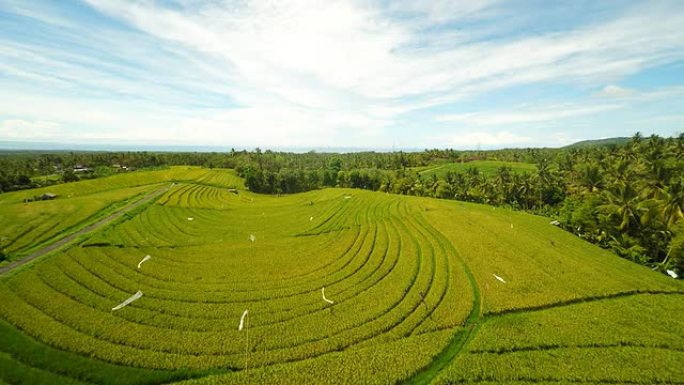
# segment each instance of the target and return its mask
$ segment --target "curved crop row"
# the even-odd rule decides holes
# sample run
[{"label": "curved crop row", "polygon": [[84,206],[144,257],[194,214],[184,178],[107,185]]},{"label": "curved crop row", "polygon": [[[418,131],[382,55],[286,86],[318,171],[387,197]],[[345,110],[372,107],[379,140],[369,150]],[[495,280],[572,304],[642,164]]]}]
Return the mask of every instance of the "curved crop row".
[{"label": "curved crop row", "polygon": [[[246,334],[238,331],[234,324],[246,307],[250,310],[249,325],[252,343],[249,359],[252,365],[265,365],[309,358],[355,346],[374,345],[456,325],[451,310],[463,304],[468,293],[447,297],[453,274],[450,252],[434,235],[427,224],[408,209],[404,200],[375,194],[319,194],[316,200],[299,197],[247,199],[200,183],[177,185],[160,199],[158,204],[100,234],[80,248],[71,249],[6,282],[14,304],[1,310],[2,317],[17,325],[22,316],[16,311],[35,313],[37,322],[18,324],[25,332],[62,349],[84,353],[83,346],[98,346],[87,354],[115,363],[128,364],[121,354],[126,351],[137,352],[137,365],[151,368],[184,367],[243,366]],[[114,302],[138,290],[145,292],[142,299],[115,313],[110,310]],[[68,339],[56,338],[45,330],[70,330]],[[154,257],[139,270],[135,263],[147,253]],[[229,211],[216,206],[223,196],[231,198]],[[324,288],[333,305],[322,300],[320,289]],[[213,357],[200,363],[197,357]],[[252,243],[248,234],[257,235]]]}]

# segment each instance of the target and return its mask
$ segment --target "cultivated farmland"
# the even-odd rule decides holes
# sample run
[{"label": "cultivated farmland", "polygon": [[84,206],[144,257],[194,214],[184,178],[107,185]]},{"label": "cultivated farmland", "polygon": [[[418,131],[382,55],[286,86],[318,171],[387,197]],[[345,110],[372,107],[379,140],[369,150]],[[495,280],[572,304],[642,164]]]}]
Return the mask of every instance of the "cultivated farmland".
[{"label": "cultivated farmland", "polygon": [[[162,170],[131,173],[104,178],[4,194],[0,194],[0,249],[13,258],[19,258],[38,246],[58,239],[98,219],[106,216],[159,187],[163,184],[188,180],[208,185],[233,188],[242,187],[242,181],[229,171],[200,169],[196,167],[173,167]],[[57,200],[25,202],[29,198],[52,192],[57,196]]]},{"label": "cultivated farmland", "polygon": [[416,169],[422,178],[430,178],[435,175],[442,180],[448,172],[459,172],[463,173],[471,168],[475,168],[481,173],[486,176],[494,176],[501,167],[508,167],[514,173],[534,173],[536,170],[536,165],[529,163],[486,160],[480,160],[461,163],[447,163],[439,165],[420,168]]},{"label": "cultivated farmland", "polygon": [[[18,253],[87,221],[108,206],[167,185],[168,189],[157,198],[77,240],[73,245],[0,277],[0,383],[51,384],[253,384],[524,383],[684,383],[684,285],[605,251],[551,225],[546,218],[475,204],[337,188],[277,197],[249,193],[232,171],[179,167],[165,170],[141,172],[58,186],[51,190],[71,198],[32,203],[22,212],[21,192],[0,195],[0,215],[7,220]],[[139,291],[144,295],[120,310],[111,309]],[[48,231],[35,230],[38,218],[46,218]]]}]

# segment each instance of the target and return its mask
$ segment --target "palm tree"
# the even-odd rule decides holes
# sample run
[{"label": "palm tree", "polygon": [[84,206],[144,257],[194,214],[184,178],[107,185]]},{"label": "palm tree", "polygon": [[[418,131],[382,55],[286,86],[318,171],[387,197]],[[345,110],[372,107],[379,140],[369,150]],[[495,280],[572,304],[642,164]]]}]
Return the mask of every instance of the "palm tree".
[{"label": "palm tree", "polygon": [[618,183],[604,190],[607,203],[598,207],[599,209],[610,217],[616,217],[620,223],[617,228],[620,232],[627,232],[632,229],[640,226],[640,218],[645,209],[641,204],[641,199],[636,189],[630,184],[626,184]]},{"label": "palm tree", "polygon": [[661,211],[664,223],[668,229],[675,225],[676,222],[684,217],[684,181],[680,178],[679,180],[665,187],[662,192],[662,199],[659,201],[661,205]]},{"label": "palm tree", "polygon": [[619,158],[607,167],[607,172],[611,179],[611,182],[615,184],[630,184],[634,183],[638,173],[636,167],[632,161],[628,159]]},{"label": "palm tree", "polygon": [[643,137],[640,132],[638,132],[630,139],[629,146],[634,153],[639,153],[641,148],[642,140],[643,142]]},{"label": "palm tree", "polygon": [[671,265],[677,266],[682,271],[684,271],[684,222],[681,222],[673,227],[671,232],[673,237],[670,241],[666,256],[660,263],[661,268],[666,268]]},{"label": "palm tree", "polygon": [[608,245],[618,254],[635,262],[642,263],[646,262],[647,260],[645,256],[646,252],[646,249],[640,245],[635,239],[625,235],[621,235],[618,237],[611,236]]},{"label": "palm tree", "polygon": [[[468,187],[469,187],[467,191],[468,196],[472,198],[472,194],[470,194],[470,190],[473,189],[482,191],[482,187],[484,183],[484,178],[476,167],[470,167],[466,169],[466,179]],[[483,195],[485,194],[480,194]]]},{"label": "palm tree", "polygon": [[644,185],[643,192],[643,196],[646,198],[651,199],[659,195],[669,181],[671,172],[669,168],[666,167],[665,162],[661,159],[656,159],[654,160],[645,162],[646,171],[643,176],[642,180]]},{"label": "palm tree", "polygon": [[677,136],[677,137],[675,141],[675,146],[674,144],[675,149],[676,159],[680,160],[680,159],[684,158],[684,131]]},{"label": "palm tree", "polygon": [[493,184],[494,189],[498,203],[502,203],[507,201],[509,197],[509,186],[511,182],[511,177],[510,168],[503,166],[498,169],[497,174],[494,179]]},{"label": "palm tree", "polygon": [[578,173],[578,181],[577,183],[579,187],[584,189],[590,193],[603,189],[605,184],[602,172],[598,164],[593,162],[579,168]]},{"label": "palm tree", "polygon": [[645,154],[646,158],[650,161],[654,161],[661,158],[663,154],[665,147],[665,140],[655,134],[650,136],[645,145]]},{"label": "palm tree", "polygon": [[550,162],[545,158],[540,158],[536,164],[537,168],[537,172],[536,176],[539,192],[539,207],[543,209],[543,195],[550,181],[551,177]]},{"label": "palm tree", "polygon": [[447,181],[452,188],[452,195],[457,199],[464,200],[468,200],[469,196],[468,192],[470,188],[470,183],[468,179],[461,173],[453,173],[449,172],[451,173],[447,173]]},{"label": "palm tree", "polygon": [[534,193],[535,195],[533,179],[531,175],[525,172],[519,176],[517,187],[517,191],[523,203],[524,208],[528,209],[530,205],[534,200]]}]

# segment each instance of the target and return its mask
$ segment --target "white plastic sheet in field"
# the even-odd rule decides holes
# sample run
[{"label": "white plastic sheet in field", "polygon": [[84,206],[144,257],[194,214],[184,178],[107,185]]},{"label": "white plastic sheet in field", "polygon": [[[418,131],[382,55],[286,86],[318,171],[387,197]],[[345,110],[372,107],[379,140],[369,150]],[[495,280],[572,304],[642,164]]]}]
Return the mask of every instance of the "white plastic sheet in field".
[{"label": "white plastic sheet in field", "polygon": [[142,264],[147,261],[151,259],[151,256],[149,255],[147,255],[138,263],[137,268],[140,269]]},{"label": "white plastic sheet in field", "polygon": [[678,274],[675,271],[671,270],[667,269],[669,270],[666,270],[667,274],[673,278],[676,279],[678,278]]},{"label": "white plastic sheet in field", "polygon": [[194,217],[188,217],[187,220],[189,221],[193,221],[194,219]]},{"label": "white plastic sheet in field", "polygon": [[503,278],[495,274],[493,274],[494,277],[501,282],[505,284],[506,282]]},{"label": "white plastic sheet in field", "polygon": [[252,243],[254,243],[256,240],[256,238],[254,234],[250,234],[249,238]]},{"label": "white plastic sheet in field", "polygon": [[322,287],[322,297],[324,301],[330,304],[334,304],[334,301],[330,300],[327,297],[326,299],[325,293],[325,289],[326,288]]},{"label": "white plastic sheet in field", "polygon": [[134,295],[127,299],[123,302],[112,309],[112,311],[115,311],[120,309],[124,307],[137,300],[143,296],[143,294],[141,291],[137,291]]},{"label": "white plastic sheet in field", "polygon": [[242,330],[244,326],[244,322],[247,315],[248,315],[248,311],[246,308],[243,313],[240,319],[240,321],[238,329],[240,331]]},{"label": "white plastic sheet in field", "polygon": [[550,222],[551,225],[556,226],[560,226],[560,222],[558,220],[554,220]]},{"label": "white plastic sheet in field", "polygon": [[313,221],[314,217],[312,215],[309,220],[312,221]]}]

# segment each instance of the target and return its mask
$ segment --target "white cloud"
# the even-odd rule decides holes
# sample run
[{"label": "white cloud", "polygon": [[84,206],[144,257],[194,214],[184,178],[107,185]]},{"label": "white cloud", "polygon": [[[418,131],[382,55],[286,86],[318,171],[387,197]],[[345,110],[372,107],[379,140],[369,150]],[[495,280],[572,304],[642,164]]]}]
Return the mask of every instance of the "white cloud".
[{"label": "white cloud", "polygon": [[[23,15],[56,25],[76,47],[87,47],[86,53],[27,42],[4,41],[0,34],[0,72],[17,81],[11,97],[0,97],[0,116],[20,116],[28,121],[47,120],[70,126],[93,127],[92,136],[114,137],[120,135],[149,140],[160,137],[211,143],[279,145],[355,145],[364,137],[363,145],[388,144],[387,136],[407,112],[448,104],[520,84],[548,83],[593,88],[597,84],[608,84],[600,94],[624,99],[642,97],[616,85],[622,77],[656,65],[684,59],[684,12],[672,12],[671,7],[648,4],[636,7],[607,22],[578,26],[563,33],[551,32],[481,40],[460,26],[497,14],[498,2],[487,0],[467,2],[444,0],[429,2],[396,1],[387,6],[353,1],[302,1],[184,2],[172,9],[152,1],[86,0],[92,7],[138,29],[143,34],[105,28],[93,35],[63,14],[53,16],[24,2],[15,2]],[[483,126],[549,122],[615,110],[618,104],[545,106],[443,115],[438,121]],[[485,134],[489,142],[513,139],[509,131]],[[436,32],[429,27],[455,25],[455,30]],[[392,17],[404,13],[419,16],[418,20]],[[90,54],[91,50],[112,55],[115,60]],[[32,89],[22,88],[24,83],[40,85]],[[52,93],[35,91],[42,86]],[[497,26],[485,26],[491,33]],[[91,92],[99,98],[86,98]]]},{"label": "white cloud", "polygon": [[0,137],[7,139],[58,139],[64,133],[59,123],[47,121],[30,121],[19,119],[8,119],[6,120],[0,121]]},{"label": "white cloud", "polygon": [[459,148],[466,148],[473,149],[481,146],[484,147],[502,147],[519,145],[532,142],[532,138],[506,131],[489,132],[481,131],[474,132],[468,132],[457,135],[451,137],[448,143],[452,146]]},{"label": "white cloud", "polygon": [[473,113],[446,115],[437,118],[437,120],[445,122],[457,122],[465,125],[484,126],[496,125],[496,126],[546,122],[580,116],[591,115],[599,113],[619,109],[620,105],[609,104],[611,105],[582,106],[574,105],[539,105],[532,107],[522,108],[515,112],[509,111],[489,111]]},{"label": "white cloud", "polygon": [[502,2],[499,0],[473,0],[469,1],[449,0],[415,1],[407,0],[396,0],[389,3],[389,11],[404,14],[412,14],[424,18],[423,23],[430,25],[439,24],[472,18],[479,19],[497,3]]},{"label": "white cloud", "polygon": [[621,98],[633,95],[635,92],[634,90],[614,85],[606,85],[597,95],[610,98]]},{"label": "white cloud", "polygon": [[[477,42],[429,54],[403,49],[416,40],[429,40],[429,36],[421,35],[398,21],[386,19],[382,9],[363,7],[353,3],[305,1],[249,2],[245,5],[232,7],[212,6],[184,13],[160,9],[148,3],[109,0],[105,1],[89,0],[94,6],[128,21],[151,35],[225,60],[227,71],[233,71],[245,82],[244,86],[265,89],[299,85],[303,77],[312,80],[309,85],[318,93],[336,91],[351,94],[346,96],[377,98],[398,98],[409,95],[451,92],[462,87],[474,88],[479,92],[516,84],[548,80],[564,80],[618,77],[660,62],[684,57],[679,48],[684,47],[684,32],[678,27],[684,23],[684,14],[656,7],[645,12],[641,9],[611,22],[582,28],[563,34],[550,34],[499,41]],[[459,14],[458,9],[446,2],[438,2],[430,6],[438,10],[447,7],[451,12],[426,10],[431,14]],[[472,14],[487,8],[489,2],[479,2],[464,14]]]}]

